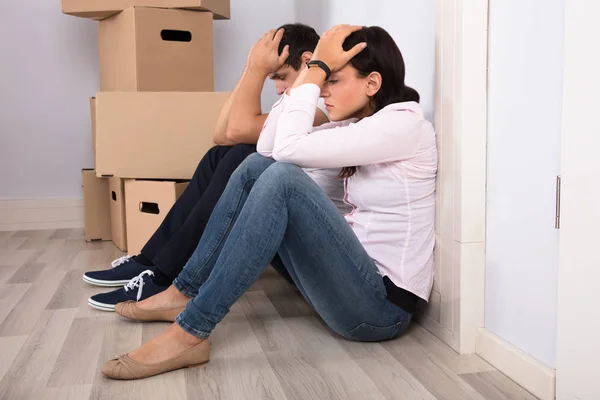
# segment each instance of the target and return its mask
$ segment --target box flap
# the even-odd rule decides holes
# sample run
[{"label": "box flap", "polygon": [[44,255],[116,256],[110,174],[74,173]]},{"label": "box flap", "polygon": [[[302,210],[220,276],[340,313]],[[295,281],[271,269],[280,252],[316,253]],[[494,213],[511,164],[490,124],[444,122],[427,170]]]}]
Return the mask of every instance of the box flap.
[{"label": "box flap", "polygon": [[109,184],[109,191],[108,196],[109,196],[113,243],[120,249],[123,251],[127,251],[126,225],[125,199],[124,180],[119,178],[114,177],[112,178],[108,178]]},{"label": "box flap", "polygon": [[230,19],[230,0],[61,0],[61,8],[63,13],[85,18],[101,20],[117,13],[129,7],[134,6],[165,8],[173,8],[188,9],[213,12],[214,19]]},{"label": "box flap", "polygon": [[84,209],[84,233],[86,241],[99,240],[112,240],[110,213],[109,190],[108,180],[97,178],[94,171],[90,169],[82,169],[82,186]]}]

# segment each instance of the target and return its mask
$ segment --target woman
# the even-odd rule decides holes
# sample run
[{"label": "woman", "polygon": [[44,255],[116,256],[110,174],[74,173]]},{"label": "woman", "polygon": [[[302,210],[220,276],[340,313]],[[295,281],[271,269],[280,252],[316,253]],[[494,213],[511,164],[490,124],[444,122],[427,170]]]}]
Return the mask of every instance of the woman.
[{"label": "woman", "polygon": [[[102,370],[105,375],[117,379],[137,379],[209,361],[209,335],[236,301],[259,277],[275,254],[279,254],[291,279],[331,329],[346,338],[359,341],[380,341],[397,337],[405,330],[414,312],[418,298],[428,299],[433,282],[434,204],[437,163],[435,131],[423,117],[417,93],[404,85],[405,68],[401,53],[388,33],[379,27],[360,27],[341,25],[327,32],[319,42],[310,66],[299,77],[288,95],[271,111],[258,145],[261,155],[250,156],[235,172],[214,211],[198,247],[182,272],[169,289],[140,303],[129,302],[117,305],[116,312],[131,319],[177,321],[163,333],[129,354],[107,362]],[[345,200],[354,209],[344,217],[339,214],[334,205],[300,167],[341,168],[346,190]],[[324,98],[332,121],[340,121],[312,128],[314,113],[320,96]]]}]

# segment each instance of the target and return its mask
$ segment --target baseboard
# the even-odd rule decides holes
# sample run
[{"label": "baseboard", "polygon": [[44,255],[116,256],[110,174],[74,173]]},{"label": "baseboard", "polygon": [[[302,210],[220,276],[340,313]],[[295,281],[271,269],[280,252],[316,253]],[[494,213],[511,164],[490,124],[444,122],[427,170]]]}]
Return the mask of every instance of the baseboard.
[{"label": "baseboard", "polygon": [[459,343],[457,339],[450,330],[444,327],[436,321],[429,317],[425,315],[419,315],[415,317],[415,321],[424,328],[442,341],[453,349],[454,351],[459,352]]},{"label": "baseboard", "polygon": [[50,229],[73,228],[82,228],[84,219],[83,206],[83,200],[78,198],[50,198],[46,199],[18,200],[0,200],[0,231],[35,230]]},{"label": "baseboard", "polygon": [[480,328],[477,335],[476,346],[476,353],[500,371],[537,397],[543,400],[555,400],[555,371],[533,358],[514,346],[484,328]]}]

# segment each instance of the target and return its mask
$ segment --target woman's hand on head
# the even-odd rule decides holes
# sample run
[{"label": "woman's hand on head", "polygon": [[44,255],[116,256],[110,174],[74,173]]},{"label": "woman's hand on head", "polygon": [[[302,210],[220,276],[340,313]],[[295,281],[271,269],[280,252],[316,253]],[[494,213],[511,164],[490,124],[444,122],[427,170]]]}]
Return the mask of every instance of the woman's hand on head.
[{"label": "woman's hand on head", "polygon": [[361,30],[363,26],[343,25],[337,25],[324,33],[318,43],[313,55],[313,60],[319,60],[323,62],[334,72],[338,71],[342,68],[355,56],[367,47],[367,43],[363,42],[356,45],[351,49],[346,52],[343,48],[343,44],[347,37],[354,32]]}]

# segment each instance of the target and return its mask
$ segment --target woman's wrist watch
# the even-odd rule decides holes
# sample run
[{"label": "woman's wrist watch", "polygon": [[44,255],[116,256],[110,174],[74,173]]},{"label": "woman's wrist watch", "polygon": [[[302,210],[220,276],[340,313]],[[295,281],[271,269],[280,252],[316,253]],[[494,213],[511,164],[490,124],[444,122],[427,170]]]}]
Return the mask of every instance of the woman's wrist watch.
[{"label": "woman's wrist watch", "polygon": [[330,78],[331,74],[332,73],[330,68],[323,61],[317,60],[312,60],[308,62],[308,68],[315,66],[322,69],[325,73],[326,75],[325,79],[326,81]]}]

